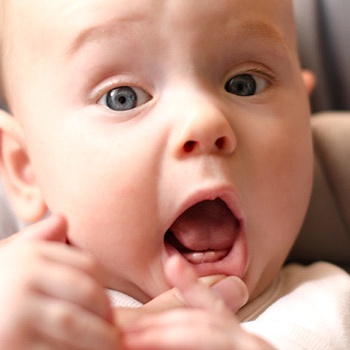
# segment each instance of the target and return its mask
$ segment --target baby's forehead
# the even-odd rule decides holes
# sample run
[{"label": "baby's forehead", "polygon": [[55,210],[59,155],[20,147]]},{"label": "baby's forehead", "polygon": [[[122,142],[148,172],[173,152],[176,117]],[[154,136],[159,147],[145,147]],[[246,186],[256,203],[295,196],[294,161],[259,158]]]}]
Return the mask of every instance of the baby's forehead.
[{"label": "baby's forehead", "polygon": [[[280,21],[280,17],[288,18],[292,16],[292,5],[290,0],[203,0],[139,0],[135,1],[125,0],[78,0],[73,2],[69,0],[58,0],[54,1],[40,0],[8,0],[5,7],[9,9],[7,16],[31,20],[31,24],[39,26],[52,23],[57,23],[59,28],[67,28],[74,23],[77,27],[84,24],[96,25],[111,18],[116,22],[128,23],[143,19],[145,23],[152,21],[169,23],[169,21],[176,22],[178,26],[194,23],[199,26],[204,27],[216,22],[225,25],[226,21],[240,20],[242,16],[258,18],[266,16],[266,13],[275,14],[270,16],[268,20],[286,30],[291,21]],[[47,26],[44,30],[50,30],[51,26]],[[4,0],[0,0],[1,7],[3,6]],[[22,21],[17,20],[17,24]]]},{"label": "baby's forehead", "polygon": [[178,40],[186,40],[190,34],[197,41],[205,42],[207,37],[211,41],[221,41],[220,33],[225,29],[225,37],[234,36],[265,36],[278,38],[294,51],[296,47],[292,5],[290,0],[145,0],[77,0],[73,2],[69,0],[9,0],[6,4],[6,23],[10,28],[11,33],[6,40],[14,48],[13,52],[17,52],[17,59],[21,59],[24,50],[33,61],[43,60],[50,61],[50,54],[71,50],[83,45],[87,42],[97,42],[101,40],[114,40],[113,45],[127,41],[131,35],[134,46],[146,46],[149,41],[170,42],[176,36]]},{"label": "baby's forehead", "polygon": [[[193,31],[203,41],[208,32],[213,37],[212,33],[219,32],[225,27],[234,29],[243,28],[242,35],[254,32],[259,32],[261,36],[272,34],[266,27],[271,26],[290,47],[296,48],[292,4],[291,0],[158,0],[39,0],[0,0],[0,4],[4,10],[7,49],[11,46],[21,56],[20,52],[26,50],[29,54],[42,51],[58,50],[58,46],[63,47],[62,43],[69,43],[78,37],[82,43],[93,31],[97,41],[103,36],[127,37],[125,33],[138,39],[137,46],[155,37],[170,41],[174,32],[180,32],[184,38]],[[118,28],[111,33],[109,29],[114,25]],[[258,25],[264,21],[265,26]]]}]

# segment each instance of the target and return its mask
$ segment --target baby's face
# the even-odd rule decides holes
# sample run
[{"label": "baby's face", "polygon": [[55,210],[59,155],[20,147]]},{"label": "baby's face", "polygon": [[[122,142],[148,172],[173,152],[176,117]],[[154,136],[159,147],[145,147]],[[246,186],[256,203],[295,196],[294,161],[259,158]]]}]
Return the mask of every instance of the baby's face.
[{"label": "baby's face", "polygon": [[11,62],[7,64],[8,95],[12,110],[24,128],[29,154],[42,195],[51,211],[64,213],[69,221],[69,239],[72,244],[91,251],[110,275],[109,287],[123,291],[144,302],[169,288],[163,274],[163,264],[172,254],[180,254],[201,276],[215,274],[237,275],[245,281],[253,298],[266,288],[279,269],[296,237],[306,209],[311,185],[312,156],[307,95],[302,79],[296,53],[289,1],[273,0],[203,0],[91,0],[27,1],[13,0],[10,22],[18,26],[12,33],[16,42],[11,49]]}]

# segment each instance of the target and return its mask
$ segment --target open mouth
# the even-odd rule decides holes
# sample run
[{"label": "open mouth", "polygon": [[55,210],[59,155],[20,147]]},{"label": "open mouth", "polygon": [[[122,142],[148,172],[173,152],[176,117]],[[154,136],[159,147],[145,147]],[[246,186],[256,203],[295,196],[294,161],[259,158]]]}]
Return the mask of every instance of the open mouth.
[{"label": "open mouth", "polygon": [[165,242],[174,248],[189,262],[193,264],[213,263],[224,259],[230,252],[236,240],[240,227],[240,222],[231,211],[223,200],[217,198],[214,200],[206,200],[198,203],[192,206],[179,216],[165,234]]}]

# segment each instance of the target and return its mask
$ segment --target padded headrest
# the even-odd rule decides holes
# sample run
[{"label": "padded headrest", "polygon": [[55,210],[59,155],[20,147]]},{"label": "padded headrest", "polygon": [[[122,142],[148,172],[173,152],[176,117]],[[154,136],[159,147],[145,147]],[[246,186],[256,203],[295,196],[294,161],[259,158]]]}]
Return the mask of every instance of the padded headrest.
[{"label": "padded headrest", "polygon": [[307,215],[298,240],[291,254],[291,260],[305,263],[317,260],[327,260],[348,268],[350,267],[350,113],[340,113],[322,113],[312,117],[312,121],[315,155],[315,167],[313,191],[309,208]]}]

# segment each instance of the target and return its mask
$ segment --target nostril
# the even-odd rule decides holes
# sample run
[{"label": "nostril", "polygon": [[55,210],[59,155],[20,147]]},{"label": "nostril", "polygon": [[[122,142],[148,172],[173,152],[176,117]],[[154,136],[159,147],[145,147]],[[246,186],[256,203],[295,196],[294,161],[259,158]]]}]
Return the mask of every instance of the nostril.
[{"label": "nostril", "polygon": [[[195,147],[197,142],[192,140],[190,140],[186,142],[183,147],[185,152],[188,153],[193,151]],[[219,137],[215,142],[215,147],[220,150],[222,150],[225,146],[225,137]]]},{"label": "nostril", "polygon": [[220,148],[220,150],[224,148],[225,142],[225,138],[223,137],[221,137],[217,139],[215,143],[215,145],[219,150]]},{"label": "nostril", "polygon": [[188,153],[189,152],[193,151],[194,147],[195,147],[196,141],[187,141],[184,145],[184,151]]}]

